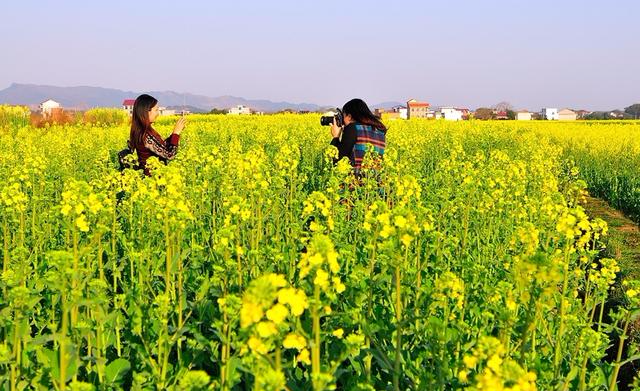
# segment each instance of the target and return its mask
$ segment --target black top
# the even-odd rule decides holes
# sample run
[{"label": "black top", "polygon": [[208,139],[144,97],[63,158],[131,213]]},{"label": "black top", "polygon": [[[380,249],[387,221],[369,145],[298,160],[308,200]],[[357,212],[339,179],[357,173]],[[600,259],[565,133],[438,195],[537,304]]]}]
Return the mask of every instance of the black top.
[{"label": "black top", "polygon": [[351,165],[355,164],[353,160],[353,153],[352,155],[353,148],[356,142],[356,123],[351,123],[344,127],[342,134],[342,138],[333,138],[330,144],[338,148],[339,153],[338,158],[336,162],[345,157],[349,158]]}]

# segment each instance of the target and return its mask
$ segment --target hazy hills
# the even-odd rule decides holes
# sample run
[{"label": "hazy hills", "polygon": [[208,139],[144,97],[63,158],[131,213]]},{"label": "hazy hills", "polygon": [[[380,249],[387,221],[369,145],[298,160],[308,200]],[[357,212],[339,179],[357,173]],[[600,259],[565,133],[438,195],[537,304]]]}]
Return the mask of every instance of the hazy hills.
[{"label": "hazy hills", "polygon": [[[61,87],[55,86],[13,83],[7,88],[0,91],[0,104],[15,104],[26,105],[35,109],[40,103],[48,99],[52,99],[61,103],[64,108],[85,110],[94,107],[121,107],[123,100],[135,98],[143,92],[125,91],[115,89],[83,86],[75,87]],[[307,103],[275,102],[267,100],[252,100],[231,96],[224,96],[212,97],[187,93],[183,94],[172,91],[144,91],[158,99],[162,106],[180,107],[184,106],[199,109],[207,112],[213,108],[224,109],[239,105],[245,105],[259,111],[272,112],[286,109],[315,111],[322,108],[318,105]]]}]

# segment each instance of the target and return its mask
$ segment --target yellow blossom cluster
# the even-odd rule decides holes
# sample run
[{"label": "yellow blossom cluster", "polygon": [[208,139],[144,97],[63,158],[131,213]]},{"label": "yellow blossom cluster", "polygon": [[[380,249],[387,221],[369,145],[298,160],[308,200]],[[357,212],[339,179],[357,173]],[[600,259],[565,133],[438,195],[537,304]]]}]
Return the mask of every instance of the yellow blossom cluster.
[{"label": "yellow blossom cluster", "polygon": [[307,252],[303,253],[298,265],[300,278],[304,278],[311,274],[313,284],[319,287],[322,291],[329,292],[342,293],[346,288],[338,274],[341,268],[338,262],[338,255],[331,240],[328,236],[321,234],[315,234],[308,243]]},{"label": "yellow blossom cluster", "polygon": [[620,269],[616,260],[611,258],[603,258],[599,260],[600,266],[596,263],[591,263],[591,270],[589,274],[589,282],[595,285],[596,289],[600,291],[602,294],[606,294],[610,286],[615,282],[616,276]]},{"label": "yellow blossom cluster", "polygon": [[147,165],[153,174],[152,176],[141,181],[136,182],[136,186],[132,193],[131,199],[135,202],[142,202],[141,207],[152,212],[152,214],[157,220],[162,221],[166,220],[170,226],[182,228],[186,227],[186,222],[193,219],[193,214],[190,203],[186,195],[186,187],[183,176],[177,166],[170,165],[166,166],[158,161],[154,156],[147,161]]},{"label": "yellow blossom cluster", "polygon": [[0,207],[5,214],[11,214],[14,212],[23,213],[26,211],[28,200],[28,196],[23,192],[19,183],[11,183],[0,188]]},{"label": "yellow blossom cluster", "polygon": [[332,214],[332,202],[326,195],[318,191],[314,191],[304,201],[303,206],[302,217],[305,219],[309,219],[309,230],[314,233],[328,233],[334,229],[334,220]]},{"label": "yellow blossom cluster", "polygon": [[297,349],[300,353],[298,357],[299,361],[307,363],[309,354],[305,337],[295,333],[288,333],[290,326],[287,321],[288,316],[300,317],[309,305],[307,297],[304,291],[295,288],[289,287],[283,275],[270,273],[257,278],[252,282],[243,295],[240,313],[240,326],[244,329],[249,331],[249,338],[247,344],[251,351],[263,356],[276,347],[276,341],[281,339],[282,335],[287,334],[282,342],[282,346],[287,349]]},{"label": "yellow blossom cluster", "polygon": [[591,224],[585,212],[581,207],[576,207],[578,208],[567,209],[559,218],[556,225],[557,232],[567,241],[571,241],[577,238],[576,243],[576,248],[583,248],[587,244],[591,237]]},{"label": "yellow blossom cluster", "polygon": [[458,378],[462,383],[471,384],[464,389],[471,391],[533,391],[537,390],[536,381],[537,377],[534,372],[523,369],[518,363],[507,356],[507,351],[500,341],[494,337],[481,337],[472,353],[464,356],[463,361],[464,366],[458,371]]},{"label": "yellow blossom cluster", "polygon": [[392,242],[396,239],[405,249],[410,246],[413,241],[422,230],[429,231],[434,227],[430,216],[426,216],[422,227],[418,224],[415,214],[409,209],[401,206],[395,207],[389,210],[384,202],[377,202],[370,205],[366,212],[363,227],[366,232],[374,232],[384,241]]},{"label": "yellow blossom cluster", "polygon": [[460,313],[463,308],[465,300],[465,290],[464,281],[452,272],[448,271],[438,277],[435,282],[435,288],[433,294],[433,301],[430,307],[435,311],[439,310],[448,311],[453,309],[457,310],[449,313],[450,319],[455,319],[456,313]]},{"label": "yellow blossom cluster", "polygon": [[73,180],[67,183],[65,191],[62,192],[62,199],[60,205],[60,212],[64,218],[68,218],[72,221],[74,226],[81,232],[88,232],[90,229],[90,223],[96,220],[96,217],[103,212],[109,213],[112,207],[111,202],[106,195],[94,192],[93,187],[85,182]]},{"label": "yellow blossom cluster", "polygon": [[536,228],[534,224],[528,222],[522,226],[517,228],[514,236],[511,242],[512,249],[516,251],[516,247],[522,250],[521,251],[522,255],[527,256],[533,255],[537,251],[539,244],[539,240],[540,230]]},{"label": "yellow blossom cluster", "polygon": [[630,308],[640,308],[640,280],[626,280],[622,283],[625,290],[625,294],[627,299],[629,303]]}]

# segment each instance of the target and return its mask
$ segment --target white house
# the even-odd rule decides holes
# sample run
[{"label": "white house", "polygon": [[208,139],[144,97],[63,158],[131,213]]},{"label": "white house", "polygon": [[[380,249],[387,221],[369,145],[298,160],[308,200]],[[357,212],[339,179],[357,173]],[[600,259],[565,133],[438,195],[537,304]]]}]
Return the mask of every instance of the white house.
[{"label": "white house", "polygon": [[178,112],[174,109],[168,109],[165,107],[159,107],[158,112],[159,110],[159,115],[163,115],[165,116],[170,115],[174,115]]},{"label": "white house", "polygon": [[558,110],[557,108],[543,108],[541,111],[541,116],[543,119],[550,120],[557,120],[559,119]]},{"label": "white house", "polygon": [[516,120],[532,120],[532,113],[526,110],[521,110],[516,112]]},{"label": "white house", "polygon": [[561,110],[558,113],[558,118],[559,120],[570,121],[575,121],[577,118],[577,114],[573,111],[569,109],[566,108]]},{"label": "white house", "polygon": [[405,106],[399,105],[398,106],[394,106],[392,109],[392,111],[398,113],[398,117],[402,119],[407,119],[408,116],[407,109]]},{"label": "white house", "polygon": [[51,99],[49,99],[45,101],[41,103],[40,102],[39,109],[40,109],[43,116],[46,116],[51,115],[52,110],[61,108],[61,104]]},{"label": "white house", "polygon": [[248,107],[243,105],[239,105],[230,109],[229,108],[228,114],[235,115],[244,115],[251,114],[251,109]]},{"label": "white house", "polygon": [[440,117],[446,120],[454,121],[458,121],[462,120],[463,114],[463,112],[453,107],[441,107],[439,111],[441,113]]},{"label": "white house", "polygon": [[128,112],[129,115],[132,115],[133,111],[134,103],[135,103],[135,99],[125,99],[122,104],[124,110]]}]

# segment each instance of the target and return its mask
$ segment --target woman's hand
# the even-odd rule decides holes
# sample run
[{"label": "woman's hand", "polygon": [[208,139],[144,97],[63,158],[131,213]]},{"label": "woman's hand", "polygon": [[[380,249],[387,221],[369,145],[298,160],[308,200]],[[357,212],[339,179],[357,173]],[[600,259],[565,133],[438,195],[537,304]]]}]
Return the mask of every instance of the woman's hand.
[{"label": "woman's hand", "polygon": [[180,135],[181,133],[184,129],[186,125],[186,121],[185,117],[181,117],[177,122],[174,127],[173,133]]},{"label": "woman's hand", "polygon": [[333,122],[331,126],[331,132],[333,137],[335,138],[339,138],[342,133],[343,129],[343,127],[339,127],[336,122],[336,118],[334,116],[333,121]]}]

